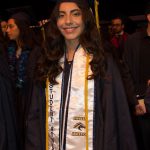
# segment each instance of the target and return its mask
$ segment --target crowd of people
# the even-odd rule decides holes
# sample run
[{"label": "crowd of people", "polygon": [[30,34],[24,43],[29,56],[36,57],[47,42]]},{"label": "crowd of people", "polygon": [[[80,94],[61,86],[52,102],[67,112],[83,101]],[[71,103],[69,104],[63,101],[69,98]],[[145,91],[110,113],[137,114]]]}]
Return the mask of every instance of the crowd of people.
[{"label": "crowd of people", "polygon": [[112,18],[107,33],[101,31],[97,28],[95,18],[86,0],[59,0],[53,10],[48,20],[41,21],[39,25],[35,27],[32,26],[30,17],[27,13],[20,11],[10,15],[8,20],[0,20],[0,39],[0,150],[83,150],[150,150],[150,145],[149,141],[150,135],[150,72],[148,68],[149,64],[150,32],[150,5],[147,6],[145,13],[147,23],[147,27],[139,32],[130,34],[125,31],[125,24],[123,19],[120,15]]}]

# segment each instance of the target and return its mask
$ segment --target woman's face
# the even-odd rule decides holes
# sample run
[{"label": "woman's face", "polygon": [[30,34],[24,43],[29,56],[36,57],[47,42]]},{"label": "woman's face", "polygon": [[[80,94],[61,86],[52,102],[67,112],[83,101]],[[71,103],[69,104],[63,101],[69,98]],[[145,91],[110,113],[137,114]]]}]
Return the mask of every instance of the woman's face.
[{"label": "woman's face", "polygon": [[1,21],[1,28],[4,35],[6,34],[7,26],[7,22],[5,21]]},{"label": "woman's face", "polygon": [[64,37],[66,41],[75,40],[79,41],[79,38],[84,29],[84,25],[82,17],[82,13],[80,9],[76,4],[77,3],[71,2],[64,2],[60,4],[59,11],[59,16],[57,20],[57,26],[61,33]]},{"label": "woman's face", "polygon": [[8,37],[12,40],[17,40],[19,36],[20,32],[20,31],[18,27],[15,23],[15,20],[13,19],[9,19],[8,22],[8,26],[7,31]]}]

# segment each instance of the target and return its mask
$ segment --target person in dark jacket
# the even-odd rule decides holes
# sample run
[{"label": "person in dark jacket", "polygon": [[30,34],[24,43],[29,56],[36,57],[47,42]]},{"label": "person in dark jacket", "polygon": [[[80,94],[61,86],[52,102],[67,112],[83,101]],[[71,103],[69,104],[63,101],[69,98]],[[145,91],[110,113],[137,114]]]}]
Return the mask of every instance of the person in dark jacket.
[{"label": "person in dark jacket", "polygon": [[144,99],[145,97],[146,92],[149,85],[150,73],[149,67],[150,65],[150,58],[149,60],[150,53],[149,48],[150,50],[150,4],[148,4],[146,9],[147,27],[142,31],[137,32],[128,37],[127,42],[126,40],[125,48],[124,59],[128,66],[134,83],[136,96],[138,100],[142,107],[142,108],[139,113],[142,113],[142,116],[135,117],[135,125],[134,125],[137,136],[139,148],[141,150],[149,150],[150,148],[149,137],[150,139],[150,116],[148,112],[147,114],[147,110],[145,104],[147,104]]},{"label": "person in dark jacket", "polygon": [[45,50],[42,55],[37,68],[36,81],[29,93],[30,105],[26,113],[25,150],[43,150],[47,149],[68,150],[83,150],[87,149],[102,150],[136,150],[136,144],[133,131],[126,97],[120,75],[115,63],[111,56],[104,57],[104,53],[101,44],[100,35],[96,26],[95,19],[85,0],[60,0],[56,5],[50,19],[49,26],[46,31]]},{"label": "person in dark jacket", "polygon": [[111,22],[112,36],[111,40],[110,40],[113,45],[116,49],[116,53],[117,53],[120,60],[124,59],[123,58],[122,55],[123,57],[124,49],[124,45],[127,39],[128,35],[128,34],[129,33],[125,32],[124,28],[125,30],[125,25],[123,17],[122,17],[118,15],[119,16],[114,16],[116,17],[112,18]]}]

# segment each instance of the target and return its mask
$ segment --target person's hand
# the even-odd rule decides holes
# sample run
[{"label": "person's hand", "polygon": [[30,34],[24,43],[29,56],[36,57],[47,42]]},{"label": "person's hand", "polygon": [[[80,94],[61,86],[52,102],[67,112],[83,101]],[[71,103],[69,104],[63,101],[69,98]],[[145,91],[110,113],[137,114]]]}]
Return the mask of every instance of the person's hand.
[{"label": "person's hand", "polygon": [[42,20],[38,22],[40,27],[47,23],[48,21],[48,19],[43,19],[45,20]]},{"label": "person's hand", "polygon": [[135,108],[135,113],[137,116],[142,115],[144,115],[146,113],[146,109],[144,101],[144,99],[138,100],[139,104],[136,105]]}]

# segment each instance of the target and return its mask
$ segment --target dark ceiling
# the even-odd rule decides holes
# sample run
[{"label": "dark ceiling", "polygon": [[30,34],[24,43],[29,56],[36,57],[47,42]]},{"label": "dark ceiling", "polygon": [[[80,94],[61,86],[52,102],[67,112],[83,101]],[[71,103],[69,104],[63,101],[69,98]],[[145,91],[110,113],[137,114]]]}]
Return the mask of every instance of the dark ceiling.
[{"label": "dark ceiling", "polygon": [[[113,15],[117,13],[121,13],[123,15],[128,16],[139,15],[143,15],[144,13],[144,9],[147,2],[150,1],[150,0],[99,0],[99,13],[100,19],[105,20],[109,20]],[[31,7],[33,12],[39,20],[39,19],[43,19],[48,17],[55,3],[52,1],[56,1],[54,0],[4,0],[3,4],[0,5],[0,12],[1,12],[7,9],[20,7],[25,6],[29,6]],[[89,0],[91,1],[93,0]]]}]

